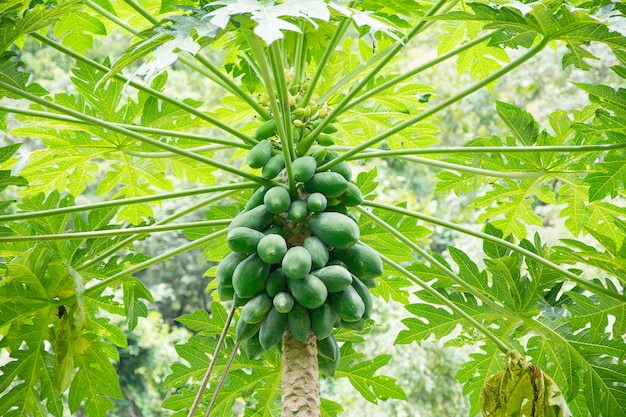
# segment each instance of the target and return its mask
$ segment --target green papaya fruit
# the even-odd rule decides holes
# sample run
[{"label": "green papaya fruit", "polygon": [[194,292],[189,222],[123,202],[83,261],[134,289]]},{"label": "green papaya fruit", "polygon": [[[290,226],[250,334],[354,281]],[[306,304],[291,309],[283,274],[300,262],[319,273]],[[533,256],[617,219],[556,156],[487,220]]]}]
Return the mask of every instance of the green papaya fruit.
[{"label": "green papaya fruit", "polygon": [[275,296],[279,293],[287,289],[287,281],[288,279],[281,268],[278,268],[271,273],[268,278],[266,282],[265,289],[266,293],[271,297]]},{"label": "green papaya fruit", "polygon": [[[345,180],[350,181],[351,180],[352,172],[350,165],[347,161],[342,161],[330,167],[330,171],[340,174]],[[339,157],[339,153],[334,151],[329,151],[324,162],[328,162],[335,159]]]},{"label": "green papaya fruit", "polygon": [[268,119],[260,124],[257,128],[255,132],[254,136],[257,140],[261,140],[266,139],[274,135],[276,131],[276,121],[273,119]]},{"label": "green papaya fruit", "polygon": [[332,254],[333,259],[338,259],[344,262],[350,272],[361,279],[372,279],[382,275],[384,268],[381,258],[376,251],[367,246],[358,243],[348,248],[336,250],[334,250]]},{"label": "green papaya fruit", "polygon": [[278,234],[269,234],[260,239],[256,248],[257,253],[263,261],[269,264],[273,264],[280,263],[287,251],[287,243],[284,237]]},{"label": "green papaya fruit", "polygon": [[245,254],[235,253],[233,252],[224,257],[217,267],[215,276],[217,281],[218,287],[232,287],[232,278],[234,271],[238,264],[244,260],[247,256]]},{"label": "green papaya fruit", "polygon": [[273,301],[274,308],[281,313],[288,313],[294,308],[295,302],[292,296],[288,292],[280,292],[274,296]]},{"label": "green papaya fruit", "polygon": [[331,303],[334,309],[341,320],[349,322],[356,321],[362,318],[365,311],[365,307],[363,301],[353,286],[349,286],[342,291],[332,294]]},{"label": "green papaya fruit", "polygon": [[349,182],[345,192],[339,197],[343,204],[350,207],[357,206],[363,203],[363,197],[361,192],[357,185],[351,182]]},{"label": "green papaya fruit", "polygon": [[329,171],[316,173],[311,179],[304,182],[304,187],[305,191],[310,193],[319,192],[323,194],[328,198],[333,198],[341,196],[346,190],[349,182],[341,175],[335,172]]},{"label": "green papaya fruit", "polygon": [[336,313],[329,302],[325,302],[322,306],[310,310],[311,327],[317,339],[323,339],[329,336],[333,331],[334,325],[338,317]]},{"label": "green papaya fruit", "polygon": [[296,200],[291,203],[288,211],[288,215],[289,219],[296,223],[300,223],[306,220],[309,214],[307,203],[303,200]]},{"label": "green papaya fruit", "polygon": [[320,372],[330,377],[334,377],[338,368],[340,361],[340,356],[339,351],[335,360],[330,360],[322,356],[318,355],[318,368]]},{"label": "green papaya fruit", "polygon": [[279,186],[275,186],[277,187],[270,188],[266,193],[264,197],[264,202],[266,210],[271,213],[275,214],[279,214],[288,210],[291,204],[291,197],[287,189]]},{"label": "green papaya fruit", "polygon": [[259,340],[262,347],[266,350],[279,343],[286,328],[287,324],[287,314],[278,312],[275,308],[272,307],[262,322],[259,331]]},{"label": "green papaya fruit", "polygon": [[259,332],[261,326],[261,322],[257,323],[247,323],[243,320],[239,319],[237,322],[235,327],[236,339],[237,342],[242,342],[252,337]]},{"label": "green papaya fruit", "polygon": [[311,326],[309,314],[309,311],[305,308],[298,304],[295,304],[288,314],[288,325],[291,332],[294,337],[298,340],[304,343],[307,343],[311,330]]},{"label": "green papaya fruit", "polygon": [[263,290],[264,290],[266,281],[269,275],[270,265],[262,261],[257,254],[252,254],[240,263],[237,266],[234,271],[232,280],[234,289],[237,295],[242,298],[250,298],[256,295]]},{"label": "green papaya fruit", "polygon": [[319,269],[313,270],[311,273],[319,278],[325,285],[329,293],[334,293],[343,291],[352,284],[353,278],[349,271],[340,265],[330,265]]},{"label": "green papaya fruit", "polygon": [[258,359],[265,351],[260,343],[259,336],[258,332],[251,337],[242,342],[242,347],[248,358],[248,359],[253,360]]},{"label": "green papaya fruit", "polygon": [[274,216],[273,214],[267,211],[265,205],[262,204],[247,211],[243,211],[233,218],[228,228],[230,230],[236,227],[248,227],[255,230],[262,231],[268,227],[273,222]]},{"label": "green papaya fruit", "polygon": [[317,193],[312,193],[308,195],[306,201],[308,210],[313,213],[318,212],[324,211],[328,205],[328,201],[325,195],[321,193],[315,192]]},{"label": "green papaya fruit", "polygon": [[262,177],[271,180],[275,178],[285,167],[285,160],[283,154],[276,154],[269,159],[267,163],[263,166],[262,171]]},{"label": "green papaya fruit", "polygon": [[301,280],[308,274],[311,268],[312,264],[311,256],[305,248],[301,246],[294,246],[289,249],[283,258],[282,263],[282,269],[285,275],[292,280]]},{"label": "green papaya fruit", "polygon": [[262,204],[263,204],[263,200],[264,196],[268,189],[268,188],[262,186],[256,189],[248,200],[245,206],[243,211],[248,211]]},{"label": "green papaya fruit", "polygon": [[234,252],[245,254],[250,254],[255,252],[258,244],[265,235],[261,232],[247,227],[236,227],[229,230],[227,236],[227,246]]},{"label": "green papaya fruit", "polygon": [[248,153],[246,159],[248,165],[252,168],[261,168],[268,162],[272,155],[272,142],[266,139],[262,140],[252,147]]},{"label": "green papaya fruit", "polygon": [[336,339],[332,333],[326,338],[318,340],[317,341],[318,354],[323,357],[332,361],[336,360],[339,354],[339,347],[337,343]]},{"label": "green papaya fruit", "polygon": [[308,274],[302,279],[292,279],[288,280],[287,285],[292,295],[298,304],[308,309],[314,309],[320,307],[326,300],[328,296],[328,292],[325,285],[320,279],[313,275]]},{"label": "green papaya fruit", "polygon": [[342,214],[333,212],[320,212],[312,215],[309,219],[309,226],[313,234],[319,238],[327,245],[335,248],[346,249],[357,243],[360,237],[360,232],[356,222],[350,218]]},{"label": "green papaya fruit", "polygon": [[329,251],[327,246],[318,237],[314,236],[310,236],[304,239],[302,246],[310,253],[312,264],[312,268],[318,269],[324,267],[329,260]]},{"label": "green papaya fruit", "polygon": [[361,318],[367,319],[370,318],[373,306],[373,298],[368,288],[357,276],[352,276],[353,279],[351,284],[362,300],[365,308]]},{"label": "green papaya fruit", "polygon": [[292,162],[292,170],[295,181],[301,182],[308,181],[314,176],[317,165],[315,158],[311,156],[303,156],[296,159]]},{"label": "green papaya fruit", "polygon": [[217,291],[219,300],[223,302],[233,300],[234,294],[235,294],[234,289],[231,285],[230,287],[224,286],[219,286],[218,284]]},{"label": "green papaya fruit", "polygon": [[267,314],[271,308],[273,304],[272,299],[265,292],[261,292],[245,304],[242,309],[240,318],[246,322],[252,324],[257,323],[262,321]]}]

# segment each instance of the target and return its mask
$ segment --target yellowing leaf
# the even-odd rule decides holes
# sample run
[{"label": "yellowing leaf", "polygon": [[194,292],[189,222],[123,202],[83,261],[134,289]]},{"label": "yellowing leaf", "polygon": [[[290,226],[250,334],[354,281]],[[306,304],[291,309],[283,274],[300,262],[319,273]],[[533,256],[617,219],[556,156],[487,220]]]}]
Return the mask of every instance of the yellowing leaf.
[{"label": "yellowing leaf", "polygon": [[568,417],[573,416],[562,393],[554,381],[541,369],[527,361],[517,352],[513,351],[506,355],[506,369],[501,371],[487,380],[480,392],[480,406],[484,417],[491,417],[525,416],[530,417]]}]

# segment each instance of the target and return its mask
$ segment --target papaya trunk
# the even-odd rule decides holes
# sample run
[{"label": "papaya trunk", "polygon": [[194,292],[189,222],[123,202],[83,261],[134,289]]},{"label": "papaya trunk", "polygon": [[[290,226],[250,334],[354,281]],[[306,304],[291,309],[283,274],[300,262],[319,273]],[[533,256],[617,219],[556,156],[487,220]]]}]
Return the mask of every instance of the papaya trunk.
[{"label": "papaya trunk", "polygon": [[320,417],[320,404],[318,378],[317,346],[315,336],[311,333],[307,342],[303,343],[293,337],[288,328],[283,335],[282,352],[282,417]]}]

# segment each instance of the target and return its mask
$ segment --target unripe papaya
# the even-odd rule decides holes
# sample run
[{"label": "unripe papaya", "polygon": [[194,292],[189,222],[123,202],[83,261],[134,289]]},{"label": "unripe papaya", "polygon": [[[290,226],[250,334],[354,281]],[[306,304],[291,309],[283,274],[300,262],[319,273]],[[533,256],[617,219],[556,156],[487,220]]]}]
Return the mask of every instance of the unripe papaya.
[{"label": "unripe papaya", "polygon": [[327,338],[323,339],[317,341],[318,354],[323,357],[332,361],[333,361],[338,357],[339,353],[339,348],[336,340],[332,332]]},{"label": "unripe papaya", "polygon": [[300,223],[307,219],[309,212],[307,204],[304,200],[296,200],[291,203],[288,211],[288,215],[289,219],[296,223]]},{"label": "unripe papaya", "polygon": [[310,320],[309,313],[307,309],[296,303],[288,314],[288,325],[291,332],[294,337],[301,342],[306,343],[310,334],[311,330],[311,325]]},{"label": "unripe papaya", "polygon": [[261,326],[261,322],[252,324],[246,322],[242,319],[238,320],[235,328],[236,336],[236,342],[242,342],[252,337],[259,332]]},{"label": "unripe papaya", "polygon": [[346,249],[355,244],[360,239],[360,232],[356,223],[350,218],[342,214],[333,212],[320,212],[312,215],[309,219],[309,226],[314,235],[321,239],[327,245],[335,248]]},{"label": "unripe papaya", "polygon": [[257,254],[253,254],[238,264],[233,274],[233,287],[238,296],[244,298],[251,298],[260,292],[265,288],[265,284],[269,274],[270,265],[262,261]]},{"label": "unripe papaya", "polygon": [[334,140],[331,135],[325,134],[320,134],[316,139],[317,143],[322,146],[331,146],[335,144]]},{"label": "unripe papaya", "polygon": [[303,243],[303,247],[308,251],[311,256],[312,264],[312,268],[318,269],[324,267],[329,260],[329,252],[328,248],[318,237],[314,236],[310,236],[305,239]]},{"label": "unripe papaya", "polygon": [[363,197],[361,192],[359,188],[355,183],[349,182],[345,192],[339,197],[343,204],[350,207],[359,205],[363,203]]},{"label": "unripe papaya", "polygon": [[[333,165],[330,169],[330,171],[335,172],[341,175],[349,182],[351,180],[352,172],[350,165],[347,161],[343,161]],[[328,151],[326,158],[326,162],[336,159],[339,155],[339,153],[334,151]]]},{"label": "unripe papaya", "polygon": [[285,165],[285,160],[283,154],[276,154],[269,159],[267,163],[263,166],[262,171],[262,177],[269,180],[273,179],[284,169]]},{"label": "unripe papaya", "polygon": [[309,195],[306,200],[308,210],[313,213],[318,212],[324,211],[327,207],[328,201],[325,195],[321,193],[316,192]]},{"label": "unripe papaya", "polygon": [[259,333],[257,332],[251,337],[242,342],[242,346],[249,360],[253,360],[258,359],[265,350],[261,345],[259,339]]},{"label": "unripe papaya", "polygon": [[320,307],[310,310],[311,326],[314,333],[317,339],[323,339],[329,336],[333,331],[334,324],[337,319],[336,313],[329,302],[327,301]]},{"label": "unripe papaya", "polygon": [[353,275],[353,279],[351,285],[359,295],[363,302],[365,308],[361,318],[367,319],[370,318],[372,310],[373,304],[373,299],[371,294],[367,286],[357,277]]},{"label": "unripe papaya", "polygon": [[233,300],[234,294],[235,294],[234,289],[232,286],[228,287],[226,286],[222,286],[218,285],[217,290],[219,300],[223,302]]},{"label": "unripe papaya", "polygon": [[264,196],[268,189],[265,187],[259,187],[259,188],[255,190],[255,191],[248,200],[245,206],[243,211],[248,211],[262,204],[263,204],[263,200]]},{"label": "unripe papaya", "polygon": [[257,140],[261,140],[266,139],[274,135],[276,131],[276,121],[273,119],[268,119],[260,124],[257,128],[254,136]]},{"label": "unripe papaya", "polygon": [[320,372],[330,377],[334,377],[338,368],[340,361],[340,354],[339,351],[335,360],[330,360],[322,356],[318,355],[318,367]]},{"label": "unripe papaya", "polygon": [[292,296],[287,292],[280,292],[274,296],[273,301],[274,308],[281,313],[288,313],[294,308],[295,302]]},{"label": "unripe papaya", "polygon": [[245,304],[242,309],[240,318],[247,323],[252,324],[261,322],[267,314],[273,305],[272,300],[265,292],[261,292]]},{"label": "unripe papaya", "polygon": [[232,278],[234,271],[238,264],[244,260],[247,256],[245,254],[235,253],[233,252],[228,255],[222,259],[222,261],[218,264],[215,275],[217,281],[218,287],[232,287]]},{"label": "unripe papaya", "polygon": [[349,286],[342,291],[333,294],[331,300],[332,305],[341,320],[349,322],[356,321],[362,318],[365,308],[363,301],[357,292],[352,286]]},{"label": "unripe papaya", "polygon": [[316,149],[313,153],[312,155],[316,162],[317,166],[319,166],[323,164],[327,155],[327,151],[328,152],[326,148],[322,147],[323,148]]},{"label": "unripe papaya", "polygon": [[312,265],[311,255],[303,246],[294,246],[287,251],[282,261],[282,269],[285,275],[292,280],[302,280],[309,272]]},{"label": "unripe papaya", "polygon": [[236,227],[229,230],[227,236],[227,246],[234,252],[248,254],[254,253],[260,240],[265,236],[262,232],[246,227]]},{"label": "unripe papaya", "polygon": [[248,227],[255,230],[262,231],[268,227],[272,222],[274,218],[273,214],[267,211],[265,205],[262,204],[247,211],[242,212],[233,218],[228,228],[230,230],[236,227]]},{"label": "unripe papaya", "polygon": [[292,279],[288,280],[287,284],[290,291],[297,303],[308,309],[314,309],[320,307],[326,300],[328,296],[328,292],[325,286],[321,280],[313,275],[308,274],[302,279],[296,280]]},{"label": "unripe papaya", "polygon": [[353,280],[352,276],[348,270],[341,266],[337,265],[331,265],[312,271],[312,274],[318,277],[325,285],[329,293],[341,292],[351,285]]},{"label": "unripe papaya", "polygon": [[265,289],[267,293],[270,297],[274,297],[279,293],[287,290],[287,281],[288,279],[281,268],[278,268],[271,273],[267,279]]},{"label": "unripe papaya", "polygon": [[253,148],[251,148],[247,155],[246,161],[251,168],[261,168],[268,162],[271,157],[272,153],[272,143],[269,139],[265,139],[256,144]]},{"label": "unripe papaya", "polygon": [[288,210],[291,204],[291,197],[288,190],[279,186],[277,186],[272,188],[267,191],[264,197],[264,202],[266,210],[271,213],[275,214],[279,214]]},{"label": "unripe papaya", "polygon": [[314,176],[317,165],[315,158],[311,156],[302,156],[302,157],[295,159],[292,164],[292,170],[295,181],[302,182],[307,181]]},{"label": "unripe papaya", "polygon": [[262,260],[267,263],[270,264],[280,263],[287,251],[287,242],[280,234],[269,234],[260,239],[256,248],[257,253]]},{"label": "unripe papaya", "polygon": [[323,194],[328,198],[340,197],[346,190],[349,182],[341,175],[335,172],[327,171],[317,173],[309,180],[304,183],[304,190],[310,193],[319,192]]},{"label": "unripe papaya", "polygon": [[262,347],[266,350],[280,342],[287,325],[287,314],[278,312],[275,308],[271,308],[265,318],[261,323],[259,331],[259,340]]},{"label": "unripe papaya", "polygon": [[332,254],[333,259],[338,259],[344,262],[350,272],[361,279],[372,279],[378,277],[383,273],[384,267],[381,259],[377,252],[367,246],[360,244],[356,244],[348,248],[341,250],[335,250]]}]

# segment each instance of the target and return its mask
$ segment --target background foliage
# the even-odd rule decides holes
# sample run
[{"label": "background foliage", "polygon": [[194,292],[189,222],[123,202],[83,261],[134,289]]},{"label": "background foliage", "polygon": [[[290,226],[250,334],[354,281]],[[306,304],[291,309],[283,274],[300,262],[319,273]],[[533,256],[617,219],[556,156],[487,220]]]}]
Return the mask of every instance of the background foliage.
[{"label": "background foliage", "polygon": [[[63,409],[96,417],[116,408],[140,415],[186,414],[227,319],[227,309],[214,301],[213,265],[227,252],[222,231],[243,204],[260,178],[242,162],[257,124],[277,109],[263,107],[269,90],[280,96],[281,75],[302,85],[302,97],[337,117],[336,150],[351,161],[367,200],[357,211],[363,240],[386,258],[385,278],[378,282],[376,316],[364,332],[339,332],[343,357],[337,380],[323,381],[323,415],[336,415],[364,398],[382,415],[405,415],[427,394],[435,405],[423,405],[424,414],[459,415],[468,405],[436,387],[448,386],[455,362],[462,367],[455,376],[471,403],[471,416],[479,412],[478,392],[485,380],[505,367],[503,351],[515,348],[557,381],[574,416],[626,416],[624,286],[626,270],[625,172],[626,68],[624,6],[616,2],[548,2],[364,1],[349,5],[333,2],[194,2],[10,1],[0,4],[0,113],[5,145],[0,151],[1,224],[0,343],[4,357],[0,378],[0,415],[63,415]],[[279,358],[272,351],[256,362],[237,354],[216,404],[216,414],[275,415],[280,391]],[[202,404],[206,407],[234,344],[230,330],[223,352],[215,358],[215,376]],[[463,357],[449,352],[439,367],[413,362],[415,350],[423,352],[422,361],[436,366],[442,344],[463,347]],[[264,79],[261,56],[275,73]],[[291,54],[306,39],[302,61]],[[283,52],[283,66],[276,62],[275,50]],[[303,88],[317,76],[316,88]],[[376,341],[396,339],[393,346]]]}]

